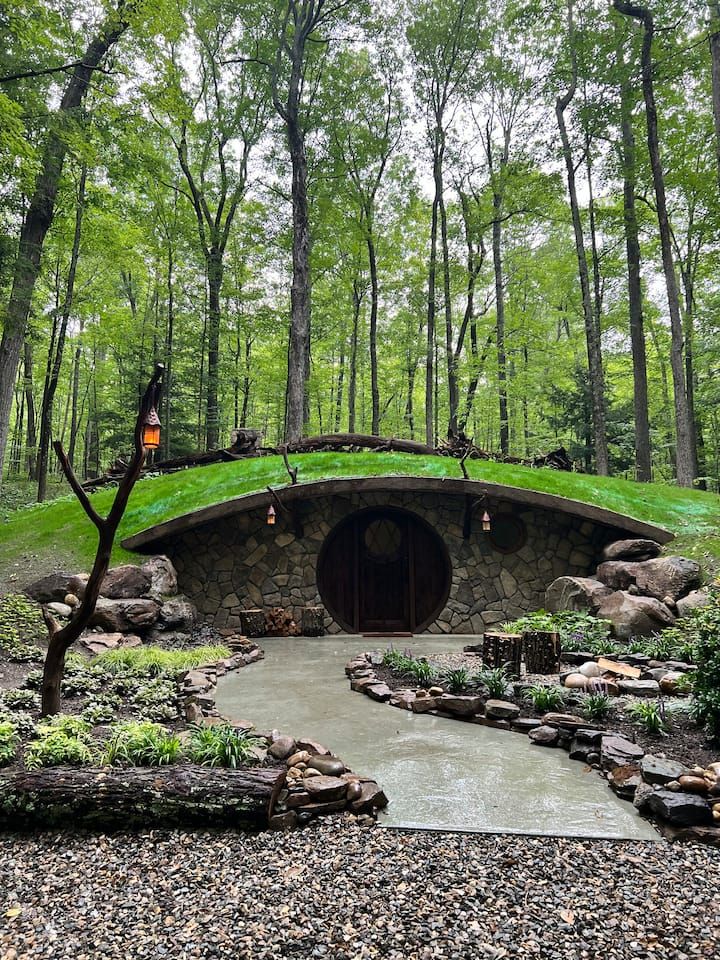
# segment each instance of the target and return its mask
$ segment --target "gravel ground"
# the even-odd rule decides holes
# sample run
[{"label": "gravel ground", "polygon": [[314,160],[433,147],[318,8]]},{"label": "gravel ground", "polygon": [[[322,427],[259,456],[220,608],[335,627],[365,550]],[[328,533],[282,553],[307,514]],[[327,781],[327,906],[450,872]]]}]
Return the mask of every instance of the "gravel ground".
[{"label": "gravel ground", "polygon": [[205,958],[243,960],[328,957],[334,960],[402,960],[534,957],[544,960],[579,960],[599,956],[607,960],[715,957],[720,953],[720,850],[700,846],[479,835],[400,833],[334,819],[291,834],[236,835],[230,832],[158,831],[107,836],[49,833],[32,836],[0,834],[0,956],[5,960],[72,957],[76,960],[147,958]]}]

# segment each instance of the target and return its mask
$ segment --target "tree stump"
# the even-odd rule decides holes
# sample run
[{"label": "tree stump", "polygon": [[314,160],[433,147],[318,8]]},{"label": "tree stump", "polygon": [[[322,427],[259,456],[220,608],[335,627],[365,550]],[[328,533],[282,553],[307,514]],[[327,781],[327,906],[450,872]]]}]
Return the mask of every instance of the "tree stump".
[{"label": "tree stump", "polygon": [[248,637],[259,637],[264,635],[265,631],[265,617],[264,612],[260,609],[247,609],[240,612],[242,633]]},{"label": "tree stump", "polygon": [[324,624],[325,611],[323,606],[308,606],[302,609],[301,626],[301,635],[309,637],[323,636],[325,631]]},{"label": "tree stump", "polygon": [[27,770],[0,771],[0,825],[14,827],[29,825],[49,826],[82,824],[96,826],[138,826],[172,823],[215,825],[223,824],[244,828],[260,829],[266,827],[277,797],[285,781],[285,772],[276,768],[216,769],[187,764],[156,768],[87,768],[55,767]]},{"label": "tree stump", "polygon": [[522,641],[522,636],[518,634],[496,633],[486,633],[483,638],[482,657],[484,665],[492,667],[505,667],[510,677],[519,678],[520,672]]},{"label": "tree stump", "polygon": [[523,633],[523,642],[525,665],[526,672],[530,674],[553,674],[558,672],[560,665],[560,640],[558,632],[540,631],[528,631]]}]

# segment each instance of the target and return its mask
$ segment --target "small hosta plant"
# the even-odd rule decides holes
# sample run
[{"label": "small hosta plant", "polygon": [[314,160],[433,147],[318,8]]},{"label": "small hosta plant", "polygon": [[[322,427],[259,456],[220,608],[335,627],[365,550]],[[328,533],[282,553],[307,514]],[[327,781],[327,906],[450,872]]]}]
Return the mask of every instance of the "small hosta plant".
[{"label": "small hosta plant", "polygon": [[531,702],[535,710],[539,712],[544,712],[555,711],[561,708],[564,704],[565,697],[562,688],[555,686],[547,686],[538,684],[527,689],[524,694],[525,699]]},{"label": "small hosta plant", "polygon": [[5,766],[11,763],[15,760],[19,743],[19,739],[16,727],[13,723],[5,721],[0,721],[0,767]]}]

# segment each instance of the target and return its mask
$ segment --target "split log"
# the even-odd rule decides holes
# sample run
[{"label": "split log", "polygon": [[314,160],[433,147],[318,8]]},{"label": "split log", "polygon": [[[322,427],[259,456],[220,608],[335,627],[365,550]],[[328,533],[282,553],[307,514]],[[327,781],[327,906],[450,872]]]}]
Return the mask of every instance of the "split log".
[{"label": "split log", "polygon": [[264,635],[265,631],[265,616],[262,609],[253,609],[241,610],[240,616],[241,620],[241,629],[243,634],[248,637],[260,637]]},{"label": "split log", "polygon": [[323,636],[325,631],[324,626],[325,611],[323,606],[309,606],[302,609],[301,626],[301,635],[309,637]]},{"label": "split log", "polygon": [[281,607],[273,607],[265,614],[265,630],[266,636],[273,637],[286,637],[299,635],[300,630],[293,617],[291,612]]},{"label": "split log", "polygon": [[33,770],[20,769],[0,771],[0,825],[5,827],[85,825],[103,828],[165,824],[226,825],[247,829],[264,829],[272,813],[277,797],[285,782],[285,771],[278,768],[216,769],[191,765],[178,765],[159,768],[88,768],[52,767]]},{"label": "split log", "polygon": [[558,632],[540,631],[525,631],[523,635],[523,646],[526,672],[530,674],[553,674],[559,672],[560,658],[560,641]]},{"label": "split log", "polygon": [[514,678],[520,678],[520,673],[522,642],[522,636],[518,634],[498,633],[486,632],[483,637],[482,658],[484,664],[493,668],[505,667],[509,675]]}]

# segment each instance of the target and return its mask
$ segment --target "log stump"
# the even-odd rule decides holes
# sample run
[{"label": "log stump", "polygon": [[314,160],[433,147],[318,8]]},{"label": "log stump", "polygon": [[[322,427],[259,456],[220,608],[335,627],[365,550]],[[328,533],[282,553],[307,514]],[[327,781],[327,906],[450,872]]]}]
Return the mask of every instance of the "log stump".
[{"label": "log stump", "polygon": [[265,629],[265,616],[263,610],[256,608],[251,609],[242,610],[240,614],[241,622],[241,629],[243,634],[248,637],[260,637],[264,635]]},{"label": "log stump", "polygon": [[323,636],[325,632],[324,624],[325,612],[324,607],[320,606],[309,606],[302,609],[301,626],[301,635],[309,637],[314,637]]},{"label": "log stump", "polygon": [[514,678],[519,678],[521,661],[522,639],[521,634],[495,633],[486,632],[483,637],[482,652],[482,660],[485,665],[493,668],[505,667],[509,675]]},{"label": "log stump", "polygon": [[190,764],[156,768],[88,768],[52,767],[35,770],[20,769],[0,771],[0,825],[11,827],[34,825],[48,826],[81,824],[103,828],[168,824],[230,825],[244,829],[261,829],[267,826],[278,795],[285,782],[285,771],[275,768],[215,769]]},{"label": "log stump", "polygon": [[560,640],[558,632],[542,631],[525,631],[523,635],[523,642],[525,665],[526,672],[530,674],[553,674],[559,672],[560,664]]}]

